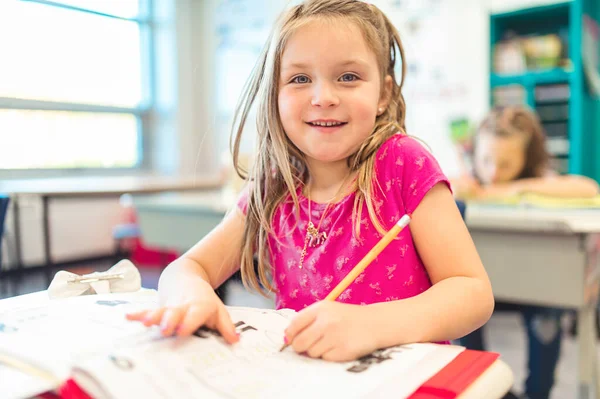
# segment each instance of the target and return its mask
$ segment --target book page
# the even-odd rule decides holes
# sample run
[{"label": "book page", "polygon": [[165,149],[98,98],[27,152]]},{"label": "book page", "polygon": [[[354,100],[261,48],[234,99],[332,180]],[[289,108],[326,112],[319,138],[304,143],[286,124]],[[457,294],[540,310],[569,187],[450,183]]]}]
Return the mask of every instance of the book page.
[{"label": "book page", "polygon": [[18,303],[11,309],[4,309],[0,314],[0,353],[27,362],[33,366],[53,375],[58,380],[63,380],[69,376],[72,366],[77,359],[85,358],[96,352],[101,352],[121,342],[129,342],[137,336],[146,336],[149,330],[140,323],[129,322],[124,318],[127,312],[156,306],[157,300],[156,292],[148,290],[135,293],[123,294],[92,295],[46,301],[38,304],[32,302],[23,307]]},{"label": "book page", "polygon": [[[260,309],[228,308],[241,336],[239,343],[228,345],[217,333],[201,328],[195,336],[184,338],[168,338],[142,343],[132,348],[120,348],[77,365],[75,379],[96,397],[127,398],[131,397],[160,398],[176,397],[181,398],[293,398],[322,397],[330,392],[334,397],[357,398],[372,398],[375,392],[392,391],[397,399],[410,396],[419,386],[453,359],[463,348],[430,344],[409,345],[380,350],[357,361],[342,363],[334,363],[298,355],[291,348],[279,353],[285,330],[293,313]],[[431,358],[440,356],[445,357],[439,366],[432,367]],[[429,366],[419,368],[425,361]]]},{"label": "book page", "polygon": [[[95,398],[129,398],[133,397],[156,398],[301,398],[329,395],[348,398],[377,397],[376,392],[393,392],[396,398],[406,397],[454,358],[463,348],[430,344],[409,345],[381,350],[354,362],[333,363],[298,355],[291,348],[278,352],[283,344],[284,332],[295,312],[290,310],[274,310],[234,307],[227,307],[241,337],[240,342],[229,346],[216,332],[201,328],[191,337],[162,337],[157,326],[148,328],[139,323],[127,321],[124,316],[128,312],[156,306],[157,296],[155,291],[142,291],[137,293],[94,295],[49,301],[38,305],[15,306],[15,312],[3,308],[0,312],[0,353],[6,359],[12,356],[56,377],[55,387],[71,376]],[[0,397],[21,397],[31,395],[31,389],[6,396],[4,388],[0,387]],[[48,381],[38,387],[27,385],[34,390],[48,390]]]},{"label": "book page", "polygon": [[55,383],[42,378],[38,378],[38,376],[31,375],[9,366],[5,365],[1,362],[2,359],[0,355],[0,378],[1,384],[0,391],[0,397],[4,399],[21,398],[27,398],[34,397],[40,393],[49,391],[55,388]]}]

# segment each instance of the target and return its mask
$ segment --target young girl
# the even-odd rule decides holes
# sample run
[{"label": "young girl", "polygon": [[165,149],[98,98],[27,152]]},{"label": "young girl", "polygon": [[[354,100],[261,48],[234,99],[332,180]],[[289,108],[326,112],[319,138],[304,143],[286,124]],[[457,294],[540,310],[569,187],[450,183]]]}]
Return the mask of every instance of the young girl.
[{"label": "young girl", "polygon": [[[457,197],[476,198],[498,198],[527,192],[558,197],[591,197],[597,194],[598,186],[595,181],[585,177],[572,175],[560,176],[549,168],[549,156],[546,150],[544,132],[536,115],[527,108],[521,106],[495,107],[483,120],[474,136],[473,156],[474,174],[452,183]],[[522,313],[528,337],[528,375],[525,384],[525,393],[527,398],[536,399],[547,399],[553,386],[555,370],[560,355],[562,310],[535,306],[523,306],[499,304],[499,308],[518,310]],[[480,328],[462,339],[461,343],[471,349],[484,350],[483,332]]]},{"label": "young girl", "polygon": [[472,156],[474,172],[453,183],[454,194],[460,198],[496,198],[523,193],[533,193],[555,197],[576,198],[592,197],[598,193],[598,186],[596,182],[586,177],[574,175],[559,175],[550,169],[545,135],[537,116],[530,110],[522,106],[495,107],[481,123],[475,136]]},{"label": "young girl", "polygon": [[[297,5],[279,19],[242,98],[236,120],[233,155],[237,166],[240,137],[251,106],[258,100],[258,148],[256,161],[250,173],[248,190],[240,199],[237,209],[229,214],[218,227],[165,270],[158,285],[163,307],[129,316],[148,325],[160,325],[164,335],[189,335],[202,325],[217,329],[231,344],[239,339],[225,307],[213,291],[239,268],[247,286],[275,292],[277,308],[289,307],[299,312],[286,331],[285,340],[299,353],[334,361],[353,360],[376,349],[404,343],[446,341],[463,336],[484,324],[494,309],[490,283],[454,201],[449,184],[433,157],[416,141],[404,133],[405,105],[401,92],[405,67],[402,44],[395,28],[377,7],[359,0],[313,0]],[[336,302],[321,301],[405,213],[412,214],[412,222],[340,296]],[[401,61],[402,77],[396,81],[396,63]]]}]

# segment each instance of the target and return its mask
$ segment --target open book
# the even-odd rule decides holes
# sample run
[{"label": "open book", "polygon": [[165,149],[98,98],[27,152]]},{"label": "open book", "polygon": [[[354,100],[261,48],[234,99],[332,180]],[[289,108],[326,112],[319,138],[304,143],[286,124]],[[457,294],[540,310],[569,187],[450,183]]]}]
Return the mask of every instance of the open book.
[{"label": "open book", "polygon": [[526,207],[552,209],[600,209],[600,195],[588,198],[563,198],[531,193],[525,193],[516,195],[499,197],[483,200],[472,199],[467,202],[471,204],[494,205],[522,206]]},{"label": "open book", "polygon": [[229,346],[215,331],[200,329],[191,338],[161,337],[157,327],[148,328],[125,319],[125,313],[156,305],[155,291],[144,290],[134,294],[91,295],[57,300],[0,310],[0,361],[6,365],[0,369],[0,380],[11,369],[17,368],[31,376],[33,383],[14,387],[10,393],[0,386],[0,397],[23,397],[58,388],[69,377],[93,398],[286,398],[327,397],[366,398],[383,397],[406,398],[456,357],[464,348],[449,345],[415,344],[384,349],[353,362],[333,363],[301,356],[289,349],[279,353],[285,330],[294,314],[291,310],[274,310],[234,307],[228,309],[241,337],[238,343]]}]

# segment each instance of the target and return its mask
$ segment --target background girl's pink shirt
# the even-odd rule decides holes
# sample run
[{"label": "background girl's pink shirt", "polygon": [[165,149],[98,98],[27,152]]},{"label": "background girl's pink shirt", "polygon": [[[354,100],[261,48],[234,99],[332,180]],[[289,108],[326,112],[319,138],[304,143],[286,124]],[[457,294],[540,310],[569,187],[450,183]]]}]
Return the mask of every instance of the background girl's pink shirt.
[{"label": "background girl's pink shirt", "polygon": [[[299,189],[300,218],[296,220],[296,213],[291,199],[282,203],[274,214],[273,230],[278,239],[271,235],[268,240],[272,264],[274,268],[273,279],[277,290],[276,307],[298,310],[324,298],[335,287],[381,238],[368,216],[366,205],[360,216],[360,235],[355,237],[352,216],[355,193],[350,194],[337,203],[330,205],[320,227],[328,236],[324,243],[316,247],[308,247],[303,266],[299,268],[300,255],[304,244],[308,220],[308,198],[304,197]],[[426,194],[436,183],[443,182],[450,187],[450,183],[431,154],[416,140],[404,135],[396,134],[387,140],[377,151],[375,165],[375,183],[374,207],[387,232],[404,214],[413,212]],[[432,284],[415,247],[409,224],[382,252],[374,261],[338,298],[339,302],[361,305],[402,299],[417,295],[428,289]],[[317,225],[327,205],[312,202],[310,220]],[[247,195],[242,195],[237,205],[245,212],[247,205]]]}]

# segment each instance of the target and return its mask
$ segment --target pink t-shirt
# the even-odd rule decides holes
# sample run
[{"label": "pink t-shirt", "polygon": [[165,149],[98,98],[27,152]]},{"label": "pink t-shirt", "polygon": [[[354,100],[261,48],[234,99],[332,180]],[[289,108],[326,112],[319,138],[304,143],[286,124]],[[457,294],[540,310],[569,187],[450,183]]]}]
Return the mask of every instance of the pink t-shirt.
[{"label": "pink t-shirt", "polygon": [[[271,235],[268,240],[276,290],[276,308],[290,308],[298,311],[315,302],[323,299],[351,270],[382,237],[369,219],[365,204],[360,217],[361,223],[360,237],[355,237],[352,216],[355,193],[350,194],[337,203],[330,205],[319,229],[327,233],[328,237],[323,243],[315,247],[308,246],[302,269],[298,266],[305,239],[308,220],[308,199],[298,190],[301,219],[297,220],[292,199],[282,203],[274,213],[273,229],[278,241]],[[376,153],[375,176],[382,190],[375,189],[374,206],[386,231],[390,229],[405,213],[411,214],[417,207],[427,192],[439,181],[451,186],[435,159],[417,140],[398,133],[387,140]],[[416,250],[410,231],[410,224],[381,253],[353,283],[338,298],[339,302],[362,305],[402,299],[418,295],[432,286],[427,272]],[[311,219],[316,227],[327,205],[311,202]],[[247,195],[242,195],[238,205],[242,210],[246,210]]]}]

